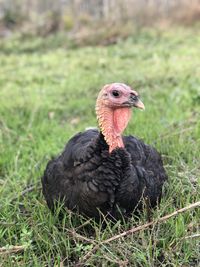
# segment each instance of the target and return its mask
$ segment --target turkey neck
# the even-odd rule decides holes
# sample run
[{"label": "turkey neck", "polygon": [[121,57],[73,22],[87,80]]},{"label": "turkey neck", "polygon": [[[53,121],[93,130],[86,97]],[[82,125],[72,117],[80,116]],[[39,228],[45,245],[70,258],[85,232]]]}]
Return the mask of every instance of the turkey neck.
[{"label": "turkey neck", "polygon": [[97,101],[96,108],[96,112],[99,126],[105,140],[109,147],[109,153],[110,153],[116,148],[124,148],[124,142],[123,144],[122,134],[125,129],[127,125],[131,115],[131,111],[130,108],[124,107],[119,107],[115,108],[109,107],[105,105],[100,101]]}]

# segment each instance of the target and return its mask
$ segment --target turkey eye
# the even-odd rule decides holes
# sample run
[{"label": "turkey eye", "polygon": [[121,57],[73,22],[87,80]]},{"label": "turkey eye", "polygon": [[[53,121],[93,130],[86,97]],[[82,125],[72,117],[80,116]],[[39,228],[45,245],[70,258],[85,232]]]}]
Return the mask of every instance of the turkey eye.
[{"label": "turkey eye", "polygon": [[112,91],[112,95],[115,97],[119,97],[120,95],[118,91],[117,90],[113,90],[115,91]]}]

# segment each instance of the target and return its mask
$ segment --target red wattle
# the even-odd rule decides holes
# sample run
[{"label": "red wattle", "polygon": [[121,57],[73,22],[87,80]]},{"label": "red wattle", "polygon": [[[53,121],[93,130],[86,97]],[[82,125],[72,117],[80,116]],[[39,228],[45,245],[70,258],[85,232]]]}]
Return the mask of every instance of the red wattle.
[{"label": "red wattle", "polygon": [[129,108],[118,108],[113,111],[113,122],[114,130],[117,135],[121,135],[127,126],[131,115],[131,109]]}]

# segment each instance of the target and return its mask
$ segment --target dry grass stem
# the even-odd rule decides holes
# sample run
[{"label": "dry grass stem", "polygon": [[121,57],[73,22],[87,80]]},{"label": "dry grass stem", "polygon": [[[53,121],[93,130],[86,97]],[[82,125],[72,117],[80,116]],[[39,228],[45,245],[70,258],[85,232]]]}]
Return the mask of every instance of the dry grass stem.
[{"label": "dry grass stem", "polygon": [[0,248],[0,255],[10,254],[15,253],[21,252],[25,250],[25,246],[21,245],[22,246],[13,246],[9,248],[3,247]]},{"label": "dry grass stem", "polygon": [[117,235],[112,236],[112,237],[107,239],[103,241],[99,244],[95,245],[92,250],[87,253],[81,260],[80,262],[76,264],[76,267],[84,266],[84,265],[91,256],[99,249],[101,245],[106,244],[107,244],[113,241],[121,238],[146,229],[153,225],[161,223],[167,220],[180,214],[181,213],[186,212],[190,210],[195,208],[200,207],[200,201],[198,201],[178,210],[177,210],[172,213],[166,215],[154,221],[141,225],[137,227],[132,228]]}]

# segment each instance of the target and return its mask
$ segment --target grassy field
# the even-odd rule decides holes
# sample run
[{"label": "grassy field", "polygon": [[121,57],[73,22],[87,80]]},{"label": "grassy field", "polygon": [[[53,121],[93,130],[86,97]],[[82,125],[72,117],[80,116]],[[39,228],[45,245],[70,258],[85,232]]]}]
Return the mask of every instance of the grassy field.
[{"label": "grassy field", "polygon": [[[100,243],[106,239],[133,227],[147,222],[146,210],[137,217],[133,216],[127,223],[120,221],[114,225],[107,222],[106,227],[68,212],[61,222],[49,212],[41,192],[40,178],[49,159],[60,152],[69,138],[74,134],[90,126],[96,126],[94,106],[99,89],[106,83],[117,81],[124,82],[131,85],[139,92],[146,107],[145,113],[135,110],[131,121],[126,131],[127,134],[132,134],[153,145],[162,153],[169,179],[164,190],[164,195],[160,206],[152,212],[152,219],[156,219],[199,200],[200,154],[200,31],[191,29],[175,29],[167,32],[143,31],[115,45],[103,47],[66,48],[66,44],[51,43],[53,39],[34,39],[21,42],[14,40],[5,40],[1,46],[0,59],[0,195],[0,266],[74,266],[95,246],[90,241],[82,240],[88,238]],[[91,254],[84,266],[198,266],[200,257],[198,236],[200,227],[200,209],[192,209],[151,228],[100,246],[95,253]],[[22,250],[12,254],[12,246],[21,246]],[[78,238],[74,231],[82,236]],[[9,249],[6,254],[5,247]],[[28,192],[29,187],[33,188]]]}]

